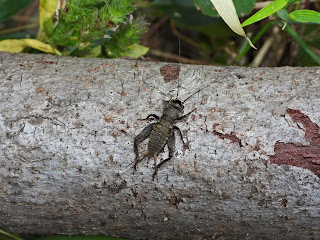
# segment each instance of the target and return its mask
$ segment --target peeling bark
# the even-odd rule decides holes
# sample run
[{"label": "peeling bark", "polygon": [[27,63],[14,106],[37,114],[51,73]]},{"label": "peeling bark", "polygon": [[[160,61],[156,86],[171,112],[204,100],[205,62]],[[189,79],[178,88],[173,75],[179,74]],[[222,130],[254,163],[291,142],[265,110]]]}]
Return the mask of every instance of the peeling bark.
[{"label": "peeling bark", "polygon": [[229,134],[223,134],[218,132],[214,130],[213,132],[215,136],[216,134],[220,139],[224,140],[222,139],[229,139],[231,142],[236,143],[240,146],[238,147],[243,147],[243,146],[240,139],[232,132]]},{"label": "peeling bark", "polygon": [[160,68],[160,73],[163,77],[165,82],[178,79],[180,72],[180,67],[177,65],[172,64],[168,64]]},{"label": "peeling bark", "polygon": [[[129,60],[83,59],[52,56],[0,53],[0,131],[0,229],[10,232],[41,234],[98,234],[140,239],[208,239],[212,238],[239,239],[320,239],[319,129],[320,119],[320,68],[249,68],[181,65],[177,68],[168,67],[166,63],[154,63]],[[190,149],[183,149],[181,141],[177,138],[175,156],[159,170],[156,181],[152,181],[153,161],[142,161],[135,173],[132,168],[133,154],[133,139],[149,122],[139,120],[152,113],[162,115],[162,101],[176,97],[179,78],[179,98],[183,99],[207,84],[213,83],[191,98],[185,105],[185,112],[198,108],[188,119],[177,123]],[[166,150],[157,160],[167,156]],[[140,153],[145,150],[146,145],[141,145]]]},{"label": "peeling bark", "polygon": [[302,123],[304,129],[302,129],[305,133],[305,139],[310,142],[307,146],[300,143],[284,143],[277,141],[275,145],[275,154],[270,157],[271,162],[277,164],[283,164],[295,166],[305,168],[310,170],[316,175],[320,178],[320,129],[318,125],[312,122],[308,116],[300,112],[299,110],[287,109],[287,112],[295,123]]}]

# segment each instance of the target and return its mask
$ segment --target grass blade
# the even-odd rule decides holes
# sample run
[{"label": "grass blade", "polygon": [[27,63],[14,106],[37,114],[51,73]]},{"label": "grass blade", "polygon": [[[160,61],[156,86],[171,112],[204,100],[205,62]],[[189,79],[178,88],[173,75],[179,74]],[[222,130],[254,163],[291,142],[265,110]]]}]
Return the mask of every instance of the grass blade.
[{"label": "grass blade", "polygon": [[288,33],[290,35],[291,35],[300,46],[301,47],[308,53],[310,57],[314,60],[320,65],[320,59],[309,47],[298,35],[288,24],[285,29]]},{"label": "grass blade", "polygon": [[284,7],[285,7],[288,1],[289,0],[275,0],[275,1],[266,6],[259,11],[244,22],[242,23],[242,27],[246,26],[259,21],[269,16],[278,11]]}]

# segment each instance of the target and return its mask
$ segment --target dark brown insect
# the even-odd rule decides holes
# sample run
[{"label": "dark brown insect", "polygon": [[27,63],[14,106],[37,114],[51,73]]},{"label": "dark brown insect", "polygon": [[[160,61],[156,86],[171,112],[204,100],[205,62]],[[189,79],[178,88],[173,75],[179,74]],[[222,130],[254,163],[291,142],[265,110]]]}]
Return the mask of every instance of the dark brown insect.
[{"label": "dark brown insect", "polygon": [[[138,163],[145,158],[154,158],[154,166],[153,181],[158,170],[163,164],[171,159],[175,151],[175,130],[179,133],[181,139],[185,147],[187,147],[183,139],[181,131],[178,127],[173,124],[177,121],[187,118],[195,109],[184,115],[184,103],[194,95],[210,85],[210,84],[200,89],[181,102],[179,99],[165,101],[163,113],[161,117],[155,114],[151,114],[147,116],[146,120],[152,117],[158,121],[150,124],[141,131],[134,139],[134,150],[136,157],[134,161],[134,169],[136,169]],[[159,153],[163,151],[166,144],[168,146],[169,156],[158,164],[156,160]],[[149,137],[149,139],[147,151],[140,156],[138,150],[138,145],[142,142]]]}]

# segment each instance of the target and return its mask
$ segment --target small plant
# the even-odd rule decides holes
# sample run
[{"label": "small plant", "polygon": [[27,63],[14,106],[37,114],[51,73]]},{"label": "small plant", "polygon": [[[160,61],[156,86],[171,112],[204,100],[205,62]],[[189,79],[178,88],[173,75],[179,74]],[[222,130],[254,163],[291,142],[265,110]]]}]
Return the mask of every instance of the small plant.
[{"label": "small plant", "polygon": [[[305,66],[320,65],[320,36],[319,32],[320,26],[320,1],[286,0],[263,1],[259,0],[186,0],[182,1],[172,0],[152,0],[152,7],[157,9],[161,13],[169,17],[172,35],[176,38],[181,37],[183,49],[189,49],[183,52],[183,61],[191,63],[196,59],[198,63],[249,66],[267,66],[300,65]],[[239,38],[230,29],[241,36],[250,38],[252,42],[258,49],[251,50],[248,42]],[[162,54],[163,58],[175,59]],[[170,49],[167,45],[162,49]],[[151,29],[158,26],[150,25]],[[173,46],[175,50],[175,54],[179,51]],[[226,23],[230,28],[226,28]]]},{"label": "small plant", "polygon": [[48,33],[48,42],[58,49],[62,49],[63,55],[82,56],[92,55],[106,57],[119,57],[127,53],[130,45],[138,42],[141,35],[145,30],[146,23],[142,17],[133,17],[132,13],[135,8],[131,0],[119,0],[115,1],[105,0],[100,1],[94,0],[69,0],[65,8],[59,11],[59,19],[58,24],[52,31]]},{"label": "small plant", "polygon": [[57,1],[40,0],[40,27],[37,39],[5,40],[0,43],[0,50],[12,50],[16,52],[22,51],[27,47],[54,54],[61,55],[97,57],[106,57],[111,58],[129,55],[133,51],[140,51],[137,56],[145,54],[146,48],[137,44],[141,35],[146,29],[146,22],[142,16],[137,17],[132,14],[135,9],[134,1],[130,0],[69,0],[64,7],[60,8],[54,20],[51,16],[55,9]]}]

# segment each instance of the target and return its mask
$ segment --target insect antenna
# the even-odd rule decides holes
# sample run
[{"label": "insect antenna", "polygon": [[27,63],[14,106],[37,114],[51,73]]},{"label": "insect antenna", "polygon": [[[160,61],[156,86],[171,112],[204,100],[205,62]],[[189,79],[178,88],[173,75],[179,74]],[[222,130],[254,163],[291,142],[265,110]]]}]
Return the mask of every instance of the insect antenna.
[{"label": "insect antenna", "polygon": [[[179,57],[179,67],[180,69],[181,61],[180,63],[181,51],[181,44],[180,33],[179,35],[179,39],[178,37],[179,40],[178,45],[179,43],[178,48],[179,46],[179,53],[178,51]],[[180,84],[179,77],[178,78],[178,83],[177,92],[176,99],[178,99],[179,91]]]},{"label": "insect antenna", "polygon": [[201,88],[186,98],[182,103],[184,103],[188,100],[193,96],[201,91],[205,88],[211,85],[212,84],[214,83],[211,83]]}]

